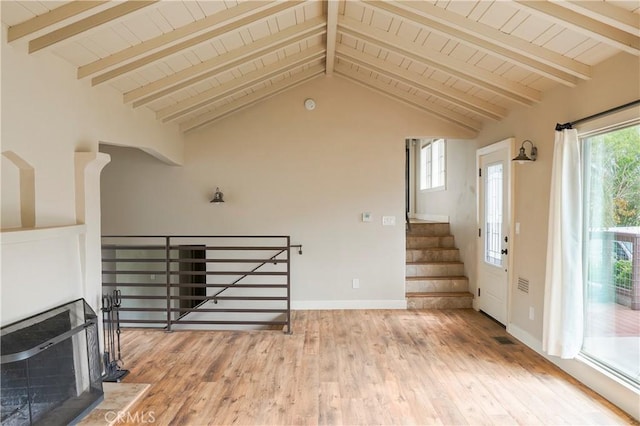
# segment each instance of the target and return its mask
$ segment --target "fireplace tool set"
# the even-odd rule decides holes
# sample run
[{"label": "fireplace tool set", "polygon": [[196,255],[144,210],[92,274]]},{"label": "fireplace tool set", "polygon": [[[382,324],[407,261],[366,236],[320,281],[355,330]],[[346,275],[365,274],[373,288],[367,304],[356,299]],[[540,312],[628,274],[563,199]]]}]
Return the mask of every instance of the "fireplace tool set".
[{"label": "fireplace tool set", "polygon": [[[103,294],[102,299],[103,329],[105,350],[103,356],[103,360],[105,369],[105,373],[102,378],[102,382],[120,382],[130,371],[120,368],[121,363],[122,365],[120,335],[121,333],[119,312],[122,298],[120,290],[115,290],[110,294]],[[117,348],[117,359],[116,356],[116,346]]]}]

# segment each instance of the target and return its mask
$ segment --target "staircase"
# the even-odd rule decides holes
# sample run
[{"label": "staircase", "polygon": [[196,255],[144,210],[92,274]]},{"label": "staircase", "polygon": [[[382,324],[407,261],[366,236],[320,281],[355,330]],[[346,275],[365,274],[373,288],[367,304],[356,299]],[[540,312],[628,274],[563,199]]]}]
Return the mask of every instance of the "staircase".
[{"label": "staircase", "polygon": [[468,291],[468,279],[464,274],[464,265],[460,260],[459,250],[455,247],[454,238],[450,233],[449,223],[440,223],[418,222],[412,223],[406,239],[406,296],[408,309],[459,309],[472,307],[473,294]]}]

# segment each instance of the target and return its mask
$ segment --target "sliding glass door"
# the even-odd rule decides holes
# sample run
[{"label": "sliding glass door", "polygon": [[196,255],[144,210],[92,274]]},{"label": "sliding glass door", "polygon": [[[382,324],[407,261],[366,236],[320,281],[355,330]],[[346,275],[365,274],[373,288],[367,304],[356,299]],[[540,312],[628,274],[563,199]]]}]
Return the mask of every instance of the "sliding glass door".
[{"label": "sliding glass door", "polygon": [[584,166],[585,240],[585,336],[583,346],[583,354],[633,383],[640,386],[640,124],[628,125],[582,136]]}]

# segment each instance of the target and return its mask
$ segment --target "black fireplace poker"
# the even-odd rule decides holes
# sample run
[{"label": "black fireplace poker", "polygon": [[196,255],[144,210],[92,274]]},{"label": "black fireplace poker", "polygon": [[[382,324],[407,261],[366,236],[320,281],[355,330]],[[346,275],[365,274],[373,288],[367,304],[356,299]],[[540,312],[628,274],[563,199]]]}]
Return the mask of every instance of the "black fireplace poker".
[{"label": "black fireplace poker", "polygon": [[[104,347],[103,361],[105,370],[102,380],[104,382],[120,382],[130,371],[121,368],[120,365],[122,363],[120,337],[121,332],[119,311],[121,304],[121,290],[114,290],[112,294],[103,294],[102,299],[103,327]],[[116,356],[116,346],[117,348],[117,359]]]}]

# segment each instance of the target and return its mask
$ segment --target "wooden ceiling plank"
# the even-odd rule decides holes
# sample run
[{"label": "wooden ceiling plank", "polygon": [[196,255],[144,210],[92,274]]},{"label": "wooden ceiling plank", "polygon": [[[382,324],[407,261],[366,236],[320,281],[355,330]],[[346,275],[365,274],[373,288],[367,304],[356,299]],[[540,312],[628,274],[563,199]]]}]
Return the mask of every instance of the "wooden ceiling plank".
[{"label": "wooden ceiling plank", "polygon": [[314,61],[324,58],[325,54],[325,46],[316,46],[316,47],[305,50],[297,54],[244,75],[220,86],[214,87],[161,110],[157,112],[156,117],[164,122],[172,121],[186,114],[190,113],[210,104],[218,101],[236,92],[247,89],[253,85],[266,81],[282,73],[287,72]]},{"label": "wooden ceiling plank", "polygon": [[640,38],[636,32],[635,36],[603,22],[548,1],[536,1],[514,0],[515,4],[541,16],[551,21],[580,33],[633,55],[640,56]]},{"label": "wooden ceiling plank", "polygon": [[454,111],[426,102],[418,97],[409,93],[393,87],[372,78],[368,78],[362,74],[340,63],[336,65],[336,74],[340,75],[356,83],[373,90],[381,94],[406,104],[438,118],[462,127],[475,133],[483,127],[481,123],[470,118],[457,113]]},{"label": "wooden ceiling plank", "polygon": [[453,88],[423,77],[418,74],[405,69],[401,67],[395,66],[385,61],[351,48],[343,46],[339,46],[337,52],[339,57],[375,72],[382,74],[393,80],[397,80],[414,87],[471,112],[496,121],[503,119],[508,114],[505,109]]},{"label": "wooden ceiling plank", "polygon": [[594,1],[575,0],[569,1],[566,0],[562,1],[554,1],[556,4],[593,19],[604,23],[610,26],[624,31],[637,37],[640,33],[640,15],[619,7],[614,6],[610,3]]},{"label": "wooden ceiling plank", "polygon": [[562,55],[558,53],[532,43],[528,41],[496,29],[488,25],[472,20],[453,12],[426,3],[401,1],[396,3],[403,7],[409,7],[423,16],[462,32],[470,34],[492,45],[501,47],[517,54],[532,58],[544,65],[549,66],[576,77],[586,80],[591,79],[591,67],[574,59]]},{"label": "wooden ceiling plank", "polygon": [[515,102],[528,106],[540,101],[541,97],[540,92],[492,73],[486,70],[443,54],[430,50],[428,54],[418,54],[425,49],[400,37],[392,35],[384,31],[374,28],[352,19],[344,17],[339,21],[339,31],[366,42],[372,43],[387,50],[424,64],[470,83]]},{"label": "wooden ceiling plank", "polygon": [[276,3],[271,7],[241,18],[215,29],[155,52],[102,74],[91,79],[93,86],[103,83],[131,72],[144,66],[160,60],[164,58],[226,34],[232,34],[236,31],[251,24],[267,19],[273,15],[296,6],[303,4],[298,0],[295,1]]},{"label": "wooden ceiling plank", "polygon": [[122,18],[134,12],[154,4],[159,0],[130,0],[95,14],[39,37],[34,39],[29,42],[29,53],[33,53],[89,31],[102,25],[110,23],[117,19]]},{"label": "wooden ceiling plank", "polygon": [[[460,15],[429,4],[425,2],[397,2],[393,4],[377,1],[365,0],[365,4],[378,10],[401,17],[409,21],[428,28],[444,36],[475,47],[489,54],[518,65],[531,71],[570,87],[574,87],[577,83],[576,73],[580,78],[590,79],[590,70],[588,65],[582,64],[551,51],[518,38],[501,32],[487,25],[470,20]],[[572,73],[564,71],[568,68]]]},{"label": "wooden ceiling plank", "polygon": [[280,81],[263,90],[257,91],[240,99],[211,112],[203,114],[180,124],[180,131],[185,132],[192,131],[199,128],[207,126],[213,122],[238,111],[253,105],[258,102],[266,99],[324,74],[325,70],[325,65],[317,65],[294,75],[289,78]]},{"label": "wooden ceiling plank", "polygon": [[242,65],[244,63],[259,59],[264,56],[269,55],[292,44],[305,40],[307,38],[311,38],[324,33],[324,28],[319,28],[315,30],[317,33],[307,33],[300,35],[294,39],[288,40],[276,45],[261,51],[257,51],[248,56],[223,65],[219,67],[215,67],[204,73],[170,86],[139,99],[133,102],[133,107],[137,108],[155,100],[171,95],[176,91],[189,87],[209,78],[213,77]]},{"label": "wooden ceiling plank", "polygon": [[86,12],[99,6],[109,3],[106,1],[74,1],[53,9],[46,13],[39,15],[28,20],[12,26],[8,28],[8,33],[7,38],[8,42],[14,41],[26,36],[31,35],[39,31],[70,19],[75,18]]},{"label": "wooden ceiling plank", "polygon": [[327,55],[326,64],[326,75],[332,75],[335,61],[335,54],[337,34],[337,29],[339,5],[339,0],[326,0],[327,4],[327,23],[326,46]]},{"label": "wooden ceiling plank", "polygon": [[186,37],[197,35],[202,32],[233,22],[268,6],[271,2],[249,2],[244,2],[233,8],[225,9],[220,12],[156,37],[152,38],[106,57],[78,67],[77,76],[80,79],[117,66],[125,62],[134,60],[145,54],[152,53],[170,44],[179,42]]},{"label": "wooden ceiling plank", "polygon": [[323,17],[318,17],[299,25],[295,25],[275,34],[216,57],[143,86],[125,93],[124,98],[125,103],[134,102],[134,108],[145,104],[175,91],[196,83],[219,73],[240,65],[247,61],[253,60],[294,43],[322,34],[326,29],[326,24]]}]

